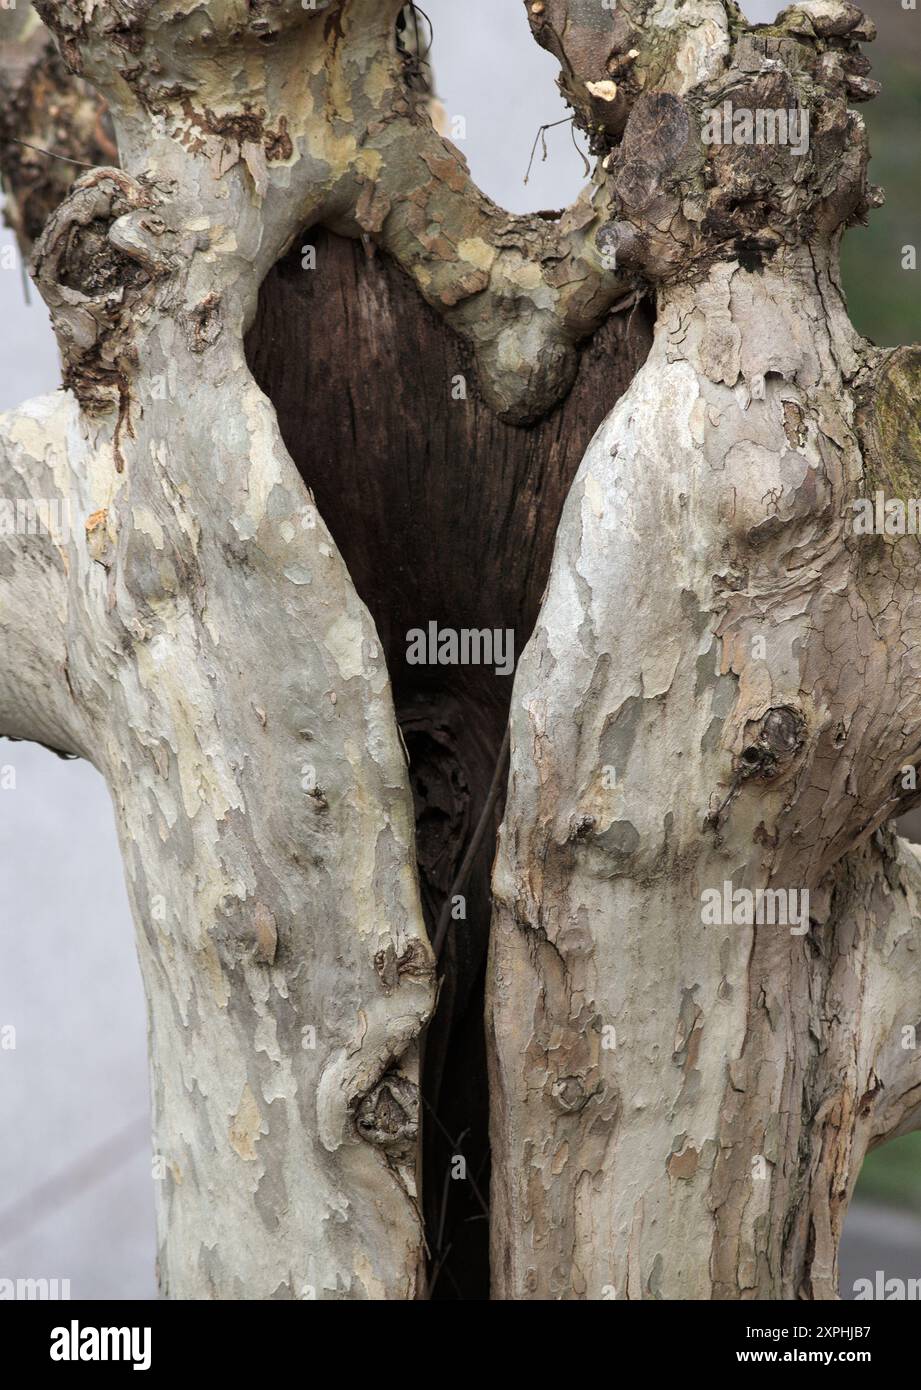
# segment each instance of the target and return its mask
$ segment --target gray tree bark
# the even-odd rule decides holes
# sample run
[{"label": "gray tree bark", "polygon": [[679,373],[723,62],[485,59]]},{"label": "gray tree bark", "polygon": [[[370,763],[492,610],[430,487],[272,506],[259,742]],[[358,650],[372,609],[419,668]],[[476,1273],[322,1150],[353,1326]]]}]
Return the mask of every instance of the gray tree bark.
[{"label": "gray tree bark", "polygon": [[[534,429],[569,393],[590,340],[620,303],[655,290],[657,319],[650,355],[619,402],[611,395],[564,504],[544,599],[511,694],[511,768],[494,878],[488,997],[492,1155],[492,1287],[495,1298],[834,1298],[843,1215],[867,1147],[921,1124],[919,863],[885,825],[916,798],[903,772],[921,762],[916,536],[855,536],[851,504],[861,494],[918,492],[918,350],[877,351],[850,327],[836,269],[841,232],[873,206],[863,125],[847,104],[874,93],[858,44],[873,28],[849,3],[809,0],[753,31],[730,0],[629,0],[611,13],[590,0],[535,0],[526,7],[535,37],[560,59],[562,88],[598,157],[592,188],[559,218],[508,216],[477,191],[458,152],[431,127],[427,95],[396,41],[396,0],[317,0],[316,5],[48,0],[37,6],[75,78],[52,71],[94,141],[117,148],[117,163],[83,172],[44,224],[32,263],[61,345],[65,388],[0,420],[0,498],[53,509],[63,526],[0,535],[0,731],[89,757],[112,789],[149,1005],[154,1142],[168,1176],[157,1188],[161,1289],[172,1298],[415,1298],[426,1294],[419,1180],[419,1059],[439,988],[419,891],[413,805],[382,640],[243,352],[264,278],[306,228],[327,228],[391,257],[472,354],[481,398],[515,430]],[[729,99],[736,108],[809,112],[810,146],[705,144],[705,114]],[[704,895],[724,887],[809,894],[798,928],[706,919]],[[8,142],[3,163],[22,243],[56,192]],[[29,92],[42,55],[31,27],[5,65],[24,131],[42,133]],[[547,575],[537,563],[526,579],[534,601]]]}]

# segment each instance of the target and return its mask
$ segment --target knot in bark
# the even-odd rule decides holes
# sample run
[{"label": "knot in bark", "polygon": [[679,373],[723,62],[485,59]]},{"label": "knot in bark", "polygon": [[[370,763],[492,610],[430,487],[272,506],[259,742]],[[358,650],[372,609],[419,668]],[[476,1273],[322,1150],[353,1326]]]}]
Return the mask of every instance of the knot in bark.
[{"label": "knot in bark", "polygon": [[408,1155],[414,1149],[418,1136],[419,1092],[417,1086],[399,1073],[392,1071],[386,1074],[359,1103],[356,1113],[356,1127],[362,1138],[396,1156]]},{"label": "knot in bark", "polygon": [[112,229],[119,220],[155,204],[154,192],[118,169],[99,169],[78,178],[65,202],[51,216],[32,254],[32,272],[47,304],[62,355],[64,384],[72,388],[86,410],[105,411],[122,400],[127,388],[126,371],[135,358],[134,339],[137,314],[150,294],[154,277],[151,268],[125,239],[113,238]]},{"label": "knot in bark", "polygon": [[767,711],[756,726],[755,736],[741,752],[739,773],[744,777],[765,780],[773,779],[788,768],[803,746],[806,720],[801,713],[789,706],[778,706]]}]

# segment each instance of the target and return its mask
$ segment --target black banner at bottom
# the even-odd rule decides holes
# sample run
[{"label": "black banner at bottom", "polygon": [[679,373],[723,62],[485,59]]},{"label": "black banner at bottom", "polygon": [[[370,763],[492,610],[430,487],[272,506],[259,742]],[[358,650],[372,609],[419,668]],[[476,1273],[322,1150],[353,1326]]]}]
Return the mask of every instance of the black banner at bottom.
[{"label": "black banner at bottom", "polygon": [[583,1375],[594,1357],[601,1356],[601,1371],[629,1359],[652,1372],[667,1369],[722,1370],[752,1366],[811,1365],[825,1370],[854,1365],[878,1373],[913,1363],[919,1328],[916,1304],[902,1301],[796,1302],[604,1302],[594,1305],[539,1305],[536,1324],[534,1303],[482,1305],[487,1344],[476,1337],[469,1311],[451,1314],[447,1303],[372,1304],[323,1300],[302,1303],[16,1302],[2,1319],[6,1360],[12,1352],[23,1371],[42,1370],[63,1382],[80,1373],[163,1375],[225,1372],[236,1379],[250,1372],[277,1374],[293,1360],[304,1379],[335,1355],[352,1352],[352,1364],[343,1375],[393,1373],[398,1362],[402,1377],[421,1373],[412,1364],[416,1356],[428,1359],[427,1337],[437,1338],[438,1360],[448,1359],[455,1374],[462,1361],[477,1356],[484,1369],[489,1347],[505,1354],[489,1368],[495,1375],[511,1353],[516,1377],[531,1366],[543,1376],[550,1346]]}]

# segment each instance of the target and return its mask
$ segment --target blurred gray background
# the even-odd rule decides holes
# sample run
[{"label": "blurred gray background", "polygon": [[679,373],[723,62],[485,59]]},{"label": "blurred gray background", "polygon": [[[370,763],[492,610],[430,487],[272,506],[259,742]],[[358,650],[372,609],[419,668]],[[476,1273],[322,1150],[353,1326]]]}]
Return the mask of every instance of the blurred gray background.
[{"label": "blurred gray background", "polygon": [[[98,1300],[155,1297],[153,1197],[149,1140],[145,1011],[108,793],[98,773],[84,762],[64,761],[36,746],[0,742],[0,1278],[70,1279],[72,1297]],[[434,77],[449,120],[462,116],[467,129],[461,146],[482,189],[514,212],[561,207],[579,193],[585,170],[566,124],[547,131],[548,160],[538,150],[527,187],[522,181],[538,128],[567,114],[555,86],[556,63],[530,39],[522,0],[424,0],[435,30]],[[919,234],[917,129],[918,13],[901,11],[895,0],[869,0],[867,8],[882,29],[873,62],[885,94],[863,111],[887,170],[872,175],[887,186],[890,206],[854,237],[844,262],[855,321],[881,343],[919,338],[917,280],[899,280],[897,246]],[[921,1276],[921,1135],[880,1150],[866,1165],[859,1198],[849,1214],[842,1256],[842,1294],[848,1298],[855,1279],[883,1269],[888,1277]],[[0,411],[58,384],[57,354],[43,305],[33,288],[28,305],[11,234],[0,233]],[[770,21],[778,6],[752,0],[744,8],[752,21]],[[8,1025],[16,1028],[15,1050],[1,1044]]]}]

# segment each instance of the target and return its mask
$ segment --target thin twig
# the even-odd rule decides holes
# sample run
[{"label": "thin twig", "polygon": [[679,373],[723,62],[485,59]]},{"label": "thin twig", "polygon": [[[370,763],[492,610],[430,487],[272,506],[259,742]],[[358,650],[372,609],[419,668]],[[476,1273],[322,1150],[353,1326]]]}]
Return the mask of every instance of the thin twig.
[{"label": "thin twig", "polygon": [[615,313],[636,304],[643,295],[643,291],[636,290],[629,293],[615,303],[611,306],[610,313]]},{"label": "thin twig", "polygon": [[648,287],[637,291],[635,301],[629,315],[626,328],[625,336],[629,338],[634,317],[639,304],[646,296],[648,292]]},{"label": "thin twig", "polygon": [[[439,1253],[443,1252],[446,1218],[447,1220],[449,1185],[451,1181],[451,1169],[446,1168],[444,1178],[442,1200],[440,1212],[436,1248]],[[458,1143],[462,1143],[468,1131],[466,1130],[461,1133]]]},{"label": "thin twig", "polygon": [[479,849],[495,807],[502,784],[502,772],[509,753],[510,731],[507,725],[484,807],[460,867],[440,912],[432,947],[436,957],[440,956],[449,924],[453,899],[462,891]]},{"label": "thin twig", "polygon": [[[432,21],[426,12],[417,3],[411,3],[410,7],[413,12],[413,17],[417,48],[417,57],[422,61],[426,60],[432,49],[434,38],[434,31]],[[424,53],[419,53],[418,49],[419,39],[419,35],[417,14],[421,14],[428,25],[429,29],[429,36],[428,45]]]},{"label": "thin twig", "polygon": [[437,1261],[433,1269],[428,1288],[428,1297],[430,1298],[453,1247],[453,1241],[447,1248]]},{"label": "thin twig", "polygon": [[76,166],[88,169],[93,169],[98,166],[81,161],[72,158],[11,136],[6,137],[11,142],[32,150],[63,161]]},{"label": "thin twig", "polygon": [[524,184],[528,184],[531,170],[538,143],[541,142],[542,152],[541,162],[546,162],[549,153],[544,132],[550,129],[563,124],[569,124],[571,137],[573,145],[583,162],[585,177],[591,176],[591,165],[583,150],[578,145],[575,134],[575,115],[560,120],[540,125],[532,149],[526,173],[523,180]]},{"label": "thin twig", "polygon": [[544,132],[561,124],[570,123],[574,120],[574,116],[554,121],[540,126],[534,141],[524,180],[524,184],[528,183],[531,170],[538,143],[541,142],[542,148],[542,163],[548,159],[548,150]]},{"label": "thin twig", "polygon": [[444,1272],[451,1282],[456,1292],[459,1301],[463,1301],[463,1293],[458,1283],[451,1270],[450,1266],[446,1264],[444,1267]]},{"label": "thin twig", "polygon": [[[420,1091],[420,1098],[437,1126],[447,1140],[453,1151],[459,1149],[459,1142],[455,1140],[440,1119],[432,1105]],[[471,1189],[476,1197],[483,1211],[488,1215],[489,1208],[487,1203],[483,1197],[478,1186],[472,1177],[468,1172],[467,1179],[471,1185]],[[466,1158],[461,1149],[460,1156]],[[468,1132],[465,1130],[461,1137]]]},{"label": "thin twig", "polygon": [[584,166],[584,176],[588,178],[591,174],[591,166],[588,159],[585,154],[580,148],[576,140],[574,118],[573,118],[570,124],[570,132],[573,145],[583,162]]}]

